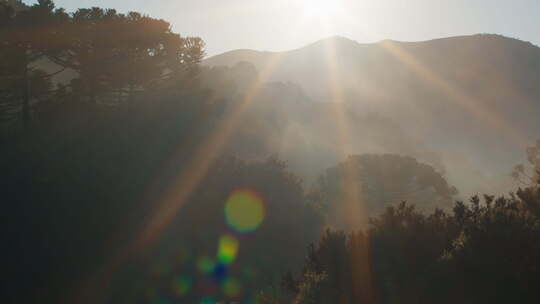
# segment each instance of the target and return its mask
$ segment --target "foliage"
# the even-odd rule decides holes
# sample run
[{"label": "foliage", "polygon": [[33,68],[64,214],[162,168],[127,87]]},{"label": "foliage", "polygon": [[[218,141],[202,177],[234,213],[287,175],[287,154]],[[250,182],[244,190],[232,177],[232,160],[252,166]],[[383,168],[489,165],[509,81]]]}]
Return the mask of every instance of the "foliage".
[{"label": "foliage", "polygon": [[2,22],[0,22],[0,37],[2,37],[2,47],[0,51],[0,78],[1,82],[0,89],[0,122],[12,122],[18,119],[23,122],[24,129],[28,130],[30,121],[31,107],[36,102],[47,98],[52,87],[50,80],[50,75],[35,65],[38,61],[46,57],[45,53],[56,54],[59,46],[58,42],[61,35],[60,29],[69,16],[61,9],[56,9],[51,0],[41,0],[27,9],[16,10],[5,4],[0,5],[0,15],[2,15]]},{"label": "foliage", "polygon": [[[257,296],[256,291],[271,292],[272,288],[279,285],[280,278],[287,270],[299,268],[303,259],[305,246],[317,238],[321,222],[319,217],[307,204],[301,182],[295,175],[288,171],[284,163],[273,158],[258,162],[247,162],[231,157],[226,157],[217,163],[199,189],[184,206],[162,242],[161,259],[170,265],[178,264],[177,252],[182,251],[189,252],[189,261],[183,263],[169,273],[168,278],[181,274],[186,275],[199,282],[206,277],[196,266],[197,259],[205,256],[213,258],[217,251],[218,240],[224,235],[231,235],[239,241],[238,256],[229,267],[228,276],[237,278],[241,282],[244,292],[238,300],[246,301]],[[239,189],[247,189],[259,195],[265,207],[265,215],[261,226],[254,231],[243,234],[234,231],[224,218],[224,204],[233,192]],[[195,301],[205,295],[195,290],[180,299],[184,301]],[[158,290],[166,295],[168,285],[156,283]],[[147,286],[155,286],[156,282],[149,276]]]},{"label": "foliage", "polygon": [[[390,207],[382,214],[372,220],[372,225],[358,247],[353,246],[354,234],[347,236],[342,232],[327,232],[315,250],[311,249],[303,273],[327,274],[327,280],[320,286],[316,303],[416,303],[506,303],[517,300],[521,303],[535,303],[539,293],[533,286],[538,283],[540,220],[538,216],[539,194],[536,188],[518,191],[517,196],[495,198],[485,195],[483,202],[477,197],[472,197],[469,204],[457,202],[452,212],[448,213],[438,210],[428,215],[415,211],[414,207],[403,203],[396,208]],[[352,293],[359,290],[372,290],[375,294],[370,298],[351,297]],[[301,277],[293,286],[292,291],[299,296],[299,288],[306,280]],[[357,259],[364,260],[367,255],[369,262],[355,269],[355,262],[345,262]],[[366,278],[360,286],[355,286],[354,273]],[[330,297],[323,296],[331,293]]]},{"label": "foliage", "polygon": [[317,186],[313,191],[312,195],[318,197],[322,202],[329,222],[337,227],[341,227],[349,208],[347,201],[347,191],[357,190],[359,197],[353,204],[361,204],[360,209],[368,215],[373,215],[379,213],[387,207],[402,201],[411,201],[418,205],[422,210],[433,210],[440,206],[450,206],[451,201],[457,190],[446,182],[445,178],[432,167],[417,161],[411,157],[389,154],[365,154],[351,156],[345,161],[327,170],[319,179]]},{"label": "foliage", "polygon": [[[38,299],[41,303],[69,301],[70,289],[75,293],[87,276],[106,263],[113,253],[129,244],[152,207],[148,198],[149,192],[162,190],[161,185],[168,184],[186,162],[219,117],[218,104],[211,91],[197,85],[197,69],[204,52],[204,44],[200,38],[183,38],[171,31],[168,23],[133,13],[126,15],[96,8],[69,14],[55,7],[52,1],[43,0],[32,6],[13,9],[0,4],[0,39],[0,114],[3,121],[0,127],[0,163],[4,205],[6,241],[11,244],[5,252],[6,260],[13,261],[4,271],[11,278],[7,285],[11,296],[20,303]],[[111,88],[123,89],[133,83],[137,88],[129,103],[105,103]],[[86,91],[82,90],[95,84],[90,65],[109,78],[104,90]],[[106,64],[104,56],[112,54],[122,58],[114,68]],[[67,73],[72,83],[59,83],[55,77]],[[127,63],[131,67],[139,72],[132,74],[124,73]],[[88,93],[95,94],[97,103],[89,102]],[[86,51],[96,56],[85,56]]]},{"label": "foliage", "polygon": [[[143,248],[144,254],[120,258],[110,277],[95,286],[102,288],[107,303],[169,302],[198,302],[209,294],[230,301],[257,301],[261,303],[537,303],[540,278],[540,192],[538,185],[540,142],[527,150],[530,169],[517,165],[514,175],[527,186],[506,197],[472,197],[470,202],[450,204],[457,192],[437,170],[410,157],[391,154],[354,155],[324,172],[314,190],[306,192],[302,181],[286,163],[268,155],[279,152],[314,165],[306,171],[317,171],[318,148],[311,140],[326,136],[324,123],[307,133],[290,122],[286,114],[293,112],[303,121],[309,121],[312,113],[326,113],[332,107],[313,105],[299,86],[289,83],[262,83],[255,66],[243,61],[232,67],[199,67],[205,54],[203,39],[173,33],[170,23],[135,12],[123,14],[112,9],[86,8],[68,14],[49,0],[41,0],[29,7],[17,0],[1,0],[0,5],[0,175],[4,218],[3,222],[6,287],[18,303],[69,303],[90,274],[101,273],[111,260],[140,238],[141,227],[161,203],[162,194],[177,186],[179,172],[186,172],[194,158],[206,159],[200,148],[231,115],[242,126],[215,151],[217,162],[210,161],[197,186],[190,193],[155,247]],[[228,203],[237,191],[249,193],[259,208],[257,225],[243,229],[234,226],[226,215]],[[344,216],[367,218],[379,214],[368,223],[357,221],[364,229],[343,231],[327,229],[316,245],[307,246],[319,237],[321,225],[344,226]],[[356,193],[362,208],[349,208],[350,193]],[[390,125],[386,119],[376,119],[376,125]],[[389,126],[389,134],[399,127]]]},{"label": "foliage", "polygon": [[[0,54],[1,63],[0,76],[3,81],[0,90],[1,97],[0,112],[6,121],[14,120],[20,112],[26,132],[30,128],[31,110],[41,102],[58,99],[58,95],[69,93],[71,99],[79,99],[107,105],[119,105],[133,101],[136,97],[145,99],[166,89],[171,90],[193,86],[196,79],[198,65],[204,56],[204,42],[198,37],[183,37],[171,31],[171,27],[168,22],[151,18],[135,12],[120,14],[111,9],[107,10],[99,8],[81,9],[69,15],[62,9],[55,9],[54,3],[49,0],[41,0],[36,4],[24,10],[14,10],[4,4],[0,9],[3,18],[0,24],[0,34],[3,38]],[[70,83],[63,83],[54,90],[52,80],[60,75]]]},{"label": "foliage", "polygon": [[512,177],[522,185],[528,187],[537,185],[540,181],[540,139],[533,146],[527,147],[526,151],[529,168],[528,168],[523,164],[519,164],[515,166],[512,173]]}]

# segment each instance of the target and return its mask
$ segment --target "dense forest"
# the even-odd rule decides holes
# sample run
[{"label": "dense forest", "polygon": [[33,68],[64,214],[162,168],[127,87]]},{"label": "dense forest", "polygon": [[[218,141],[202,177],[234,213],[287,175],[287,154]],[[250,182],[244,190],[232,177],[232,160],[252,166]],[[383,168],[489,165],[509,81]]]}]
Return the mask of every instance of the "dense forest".
[{"label": "dense forest", "polygon": [[[344,112],[334,103],[314,102],[298,83],[265,78],[258,64],[242,60],[231,65],[205,62],[205,42],[200,37],[188,37],[174,32],[169,22],[139,13],[94,7],[68,12],[48,0],[40,0],[30,6],[16,0],[0,0],[0,183],[2,191],[3,303],[249,303],[272,304],[295,303],[538,303],[540,294],[536,287],[540,282],[540,140],[526,149],[527,164],[508,163],[517,186],[506,195],[481,194],[466,198],[445,177],[449,169],[427,145],[411,139],[394,118],[349,105]],[[332,112],[344,115],[353,131],[340,138]],[[370,147],[357,154],[354,146],[364,142]],[[351,149],[338,150],[345,142]]]}]

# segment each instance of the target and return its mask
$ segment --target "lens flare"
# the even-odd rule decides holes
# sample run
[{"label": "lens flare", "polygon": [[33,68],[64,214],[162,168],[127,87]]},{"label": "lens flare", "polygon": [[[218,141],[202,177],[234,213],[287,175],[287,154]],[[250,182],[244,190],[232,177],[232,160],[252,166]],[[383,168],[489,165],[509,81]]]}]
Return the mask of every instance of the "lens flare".
[{"label": "lens flare", "polygon": [[212,272],[216,264],[213,259],[210,258],[206,256],[202,256],[197,259],[197,268],[201,273],[206,274]]},{"label": "lens flare", "polygon": [[214,304],[218,303],[216,299],[212,298],[203,298],[200,303],[201,304]]},{"label": "lens flare", "polygon": [[222,287],[224,295],[229,298],[236,298],[240,296],[242,288],[241,284],[239,280],[232,278],[226,279],[223,283]]},{"label": "lens flare", "polygon": [[264,204],[262,199],[254,191],[246,190],[239,190],[232,193],[232,194],[227,201],[225,207],[225,215],[228,225],[237,232],[244,233],[251,232],[257,229],[263,221],[265,216]]},{"label": "lens flare", "polygon": [[238,252],[239,244],[237,239],[229,235],[225,235],[220,238],[219,244],[218,255],[218,259],[221,263],[225,264],[229,264],[233,262],[236,258]]},{"label": "lens flare", "polygon": [[172,288],[174,292],[177,296],[184,296],[189,293],[192,287],[192,281],[190,277],[186,276],[182,276],[178,277],[173,281]]},{"label": "lens flare", "polygon": [[229,271],[226,265],[224,264],[218,264],[214,267],[213,271],[213,275],[214,279],[218,282],[221,282],[227,278],[228,272]]},{"label": "lens flare", "polygon": [[163,298],[157,298],[153,301],[150,303],[155,304],[173,304],[169,299],[165,298],[161,297]]}]

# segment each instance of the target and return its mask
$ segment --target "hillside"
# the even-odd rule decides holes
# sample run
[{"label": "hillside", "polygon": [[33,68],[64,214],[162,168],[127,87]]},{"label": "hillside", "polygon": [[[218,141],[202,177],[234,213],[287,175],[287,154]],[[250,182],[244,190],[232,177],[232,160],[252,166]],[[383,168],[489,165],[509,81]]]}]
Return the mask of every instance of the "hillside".
[{"label": "hillside", "polygon": [[[265,75],[268,82],[289,82],[299,85],[313,102],[343,101],[349,110],[367,115],[376,114],[395,122],[397,129],[415,138],[438,156],[447,167],[453,166],[448,171],[448,178],[457,185],[473,180],[476,186],[464,189],[466,193],[491,190],[504,192],[511,183],[508,175],[513,164],[523,161],[525,146],[537,138],[540,133],[540,123],[537,118],[540,113],[540,48],[526,42],[497,35],[480,34],[471,36],[452,37],[421,42],[400,42],[387,40],[372,44],[361,44],[343,37],[333,37],[319,41],[299,49],[285,52],[261,52],[250,50],[236,50],[206,59],[203,64],[207,66],[234,66],[240,62],[249,62]],[[355,129],[358,123],[354,121],[353,132],[360,145],[366,137],[366,131]],[[364,152],[359,148],[352,148],[352,152]],[[401,152],[394,147],[390,153]]]}]

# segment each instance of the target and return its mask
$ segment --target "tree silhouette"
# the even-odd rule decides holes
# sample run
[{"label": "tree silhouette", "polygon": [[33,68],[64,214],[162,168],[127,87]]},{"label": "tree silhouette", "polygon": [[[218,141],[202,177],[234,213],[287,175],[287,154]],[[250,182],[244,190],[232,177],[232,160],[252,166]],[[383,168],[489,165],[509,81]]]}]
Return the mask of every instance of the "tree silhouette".
[{"label": "tree silhouette", "polygon": [[322,202],[326,214],[332,224],[340,228],[347,212],[343,199],[343,191],[352,189],[343,189],[345,181],[348,187],[357,187],[361,197],[361,201],[356,203],[363,204],[362,209],[370,215],[376,214],[387,207],[402,201],[410,201],[415,203],[420,209],[433,210],[438,207],[449,207],[453,196],[457,193],[456,189],[448,184],[442,175],[429,165],[420,163],[411,157],[389,154],[378,155],[374,154],[352,155],[345,161],[329,169],[320,178],[317,186],[313,191],[312,195]]},{"label": "tree silhouette", "polygon": [[0,112],[6,121],[17,117],[19,112],[25,132],[29,130],[31,107],[37,101],[46,97],[51,87],[50,79],[51,75],[35,67],[36,63],[44,58],[49,54],[57,53],[61,26],[66,21],[67,16],[62,9],[55,10],[53,2],[49,0],[41,0],[36,4],[24,10],[15,10],[6,4],[2,4],[0,11],[2,18],[0,25],[0,35],[3,39],[0,53],[1,63],[0,76],[3,80],[0,89],[2,100],[0,106]]},{"label": "tree silhouette", "polygon": [[[151,271],[145,284],[159,288],[161,294],[165,296],[170,294],[168,290],[171,279],[181,274],[190,277],[194,285],[200,284],[206,280],[216,280],[215,275],[202,273],[197,268],[197,260],[204,256],[215,259],[218,241],[224,235],[231,235],[239,241],[238,257],[227,268],[228,276],[238,279],[244,291],[237,300],[252,300],[261,289],[268,292],[279,285],[281,275],[291,269],[300,269],[305,247],[317,238],[321,223],[320,218],[307,204],[300,180],[288,170],[284,163],[272,158],[259,162],[247,162],[231,157],[224,157],[210,172],[207,178],[183,209],[176,219],[163,243],[166,253],[161,252],[161,259],[156,259],[155,264],[164,263],[168,265],[178,265],[174,269],[156,279]],[[236,232],[228,225],[224,215],[224,204],[233,192],[240,189],[248,189],[260,197],[264,205],[265,213],[263,223],[255,230],[245,234]],[[199,290],[193,289],[187,295],[171,297],[186,302],[199,300],[206,295]],[[189,259],[178,260],[178,252],[189,252]],[[209,296],[226,299],[221,292],[217,291]],[[216,283],[206,283],[212,285]]]},{"label": "tree silhouette", "polygon": [[[123,15],[98,9],[85,13],[66,14],[62,9],[55,9],[52,1],[41,1],[30,7],[21,6],[14,11],[2,1],[0,9],[0,112],[5,123],[1,124],[0,166],[3,172],[0,182],[4,191],[2,199],[6,219],[3,223],[6,239],[11,245],[5,252],[8,260],[13,261],[5,270],[11,281],[7,284],[11,296],[19,302],[59,303],[66,300],[68,289],[75,290],[85,276],[101,266],[112,252],[125,245],[149,210],[147,192],[157,180],[167,185],[179,171],[214,124],[219,114],[215,109],[218,104],[210,91],[197,85],[198,64],[204,53],[204,42],[199,38],[184,38],[172,32],[168,23],[134,13]],[[24,137],[6,125],[20,117],[24,127]],[[121,112],[103,103],[124,103],[129,99],[129,105]],[[109,56],[123,56],[111,66],[99,60]],[[127,74],[125,70],[130,64],[135,72]],[[116,235],[124,236],[119,242],[112,242]],[[69,82],[58,83],[57,74]],[[93,93],[96,103],[88,102]],[[96,91],[88,91],[89,86],[96,86]],[[90,46],[96,54],[87,53]]]},{"label": "tree silhouette", "polygon": [[92,103],[98,102],[120,104],[125,100],[130,101],[134,98],[135,93],[152,88],[184,84],[189,79],[193,79],[193,74],[204,55],[204,43],[200,38],[192,37],[184,38],[172,32],[169,22],[148,17],[132,11],[126,15],[117,13],[113,8],[105,10],[97,7],[87,9],[80,9],[73,14],[67,30],[65,48],[69,51],[51,58],[56,64],[75,71],[77,76],[73,81],[72,86],[79,95],[88,97]]},{"label": "tree silhouette", "polygon": [[539,295],[537,289],[533,288],[538,282],[540,223],[538,210],[540,204],[538,187],[518,191],[517,196],[495,198],[486,194],[483,199],[475,196],[471,198],[469,203],[456,202],[453,211],[449,213],[439,210],[427,215],[415,210],[413,206],[403,203],[396,207],[390,207],[382,214],[372,219],[371,226],[367,231],[347,235],[343,232],[327,231],[316,247],[311,246],[302,272],[297,279],[287,277],[288,287],[297,303],[356,303],[361,296],[350,296],[361,290],[372,292],[371,296],[359,303],[506,303],[516,299],[521,303],[535,303]]},{"label": "tree silhouette", "polygon": [[517,181],[523,186],[528,187],[538,185],[540,178],[540,139],[534,145],[527,147],[526,151],[529,168],[528,168],[523,164],[519,164],[515,166],[512,173],[512,177]]},{"label": "tree silhouette", "polygon": [[[216,300],[269,303],[537,303],[540,295],[540,186],[540,141],[527,149],[529,166],[517,165],[514,174],[525,186],[506,197],[472,197],[469,202],[451,203],[457,191],[434,168],[411,157],[389,154],[353,155],[325,172],[312,191],[305,191],[303,182],[284,161],[267,155],[278,152],[301,161],[311,174],[334,159],[316,154],[328,154],[316,140],[334,120],[309,128],[295,128],[294,123],[311,121],[315,112],[324,116],[331,106],[312,103],[299,85],[278,82],[261,84],[255,65],[242,61],[231,67],[199,67],[204,55],[204,42],[198,37],[185,37],[173,32],[170,23],[135,12],[126,13],[95,7],[67,13],[49,0],[41,0],[30,7],[17,0],[0,0],[0,159],[3,218],[2,224],[5,288],[9,290],[3,302],[72,303],[88,299],[72,297],[86,282],[107,273],[93,288],[103,291],[105,303],[207,303]],[[178,177],[198,159],[207,156],[201,150],[219,125],[227,121],[231,112],[241,127],[220,149],[216,160],[201,175],[201,179],[157,242],[132,255],[132,247],[151,214],[162,205],[162,195],[178,187]],[[323,224],[339,228],[350,212],[347,191],[357,193],[364,211],[360,229],[328,230],[320,236]],[[388,120],[375,118],[364,125],[389,126],[387,133],[400,129]],[[351,114],[350,118],[360,120],[370,117]],[[114,263],[114,272],[103,271]],[[413,142],[406,151],[416,151]],[[20,122],[23,132],[14,131]]]}]

